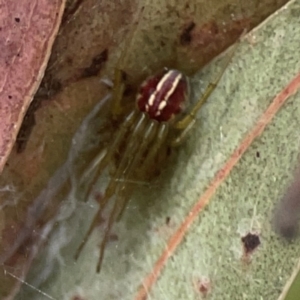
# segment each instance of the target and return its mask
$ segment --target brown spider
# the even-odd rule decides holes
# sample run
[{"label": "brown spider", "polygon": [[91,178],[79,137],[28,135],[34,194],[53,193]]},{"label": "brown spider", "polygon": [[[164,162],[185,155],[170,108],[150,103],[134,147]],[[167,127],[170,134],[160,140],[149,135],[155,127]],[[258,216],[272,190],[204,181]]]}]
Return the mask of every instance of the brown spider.
[{"label": "brown spider", "polygon": [[[181,144],[195,123],[197,113],[216,87],[227,67],[233,55],[233,50],[225,64],[224,68],[215,81],[209,84],[202,96],[194,105],[190,104],[190,89],[189,78],[176,69],[166,70],[144,80],[137,95],[135,107],[127,114],[108,145],[95,157],[85,170],[80,180],[79,187],[85,190],[85,197],[87,198],[100,175],[107,169],[110,174],[110,178],[100,202],[100,206],[86,234],[75,255],[75,259],[77,259],[98,221],[104,209],[110,200],[115,200],[108,219],[100,249],[100,255],[96,272],[100,271],[106,243],[113,223],[120,218],[134,190],[136,181],[146,181],[150,179],[149,170],[152,170],[154,165],[159,167],[166,157],[167,149]],[[125,87],[121,70],[116,68],[111,102],[111,119],[117,119],[124,114],[124,108],[121,103]]]}]

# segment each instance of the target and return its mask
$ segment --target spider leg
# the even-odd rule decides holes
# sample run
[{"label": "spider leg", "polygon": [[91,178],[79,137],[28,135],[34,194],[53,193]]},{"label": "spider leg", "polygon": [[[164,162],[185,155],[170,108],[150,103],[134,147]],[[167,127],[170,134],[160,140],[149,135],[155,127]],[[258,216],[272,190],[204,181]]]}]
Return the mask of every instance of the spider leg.
[{"label": "spider leg", "polygon": [[99,177],[101,173],[106,167],[110,161],[113,154],[123,140],[124,136],[135,121],[137,117],[138,113],[135,111],[127,116],[111,146],[107,149],[100,152],[93,160],[88,167],[84,172],[79,183],[79,187],[80,185],[86,186],[86,188],[83,188],[84,192],[83,198],[87,200],[89,193]]},{"label": "spider leg", "polygon": [[226,61],[224,66],[223,66],[222,70],[214,81],[210,83],[209,84],[201,97],[192,108],[188,113],[186,116],[185,116],[180,120],[173,125],[177,129],[182,130],[178,137],[174,139],[171,143],[172,146],[178,146],[182,141],[187,134],[191,129],[195,123],[196,121],[196,116],[198,112],[202,106],[208,99],[217,86],[226,70],[231,61],[234,54],[237,46],[238,44],[236,43]]},{"label": "spider leg", "polygon": [[109,195],[105,194],[103,198],[101,199],[99,208],[93,219],[92,223],[91,223],[89,228],[76,251],[75,255],[74,256],[75,260],[77,260],[85,245],[88,240],[94,229],[98,223],[103,210],[111,197],[111,195]]},{"label": "spider leg", "polygon": [[[138,168],[138,166],[143,158],[147,149],[151,144],[155,138],[156,136],[158,124],[157,122],[150,121],[148,126],[144,134],[142,142],[130,166],[127,170],[122,179],[122,186],[120,187],[120,191],[123,191],[130,195],[134,187],[135,181],[133,176],[137,174],[133,174]],[[123,200],[120,204],[119,207],[120,207],[117,218],[117,221],[119,221],[126,207],[129,200],[129,198],[124,195]]]},{"label": "spider leg", "polygon": [[[137,121],[135,128],[131,136],[123,156],[117,169],[115,173],[112,177],[105,191],[103,199],[101,199],[100,206],[87,232],[75,254],[75,259],[77,259],[86,243],[93,230],[97,224],[100,215],[111,197],[116,193],[118,198],[119,185],[120,186],[118,178],[120,178],[127,168],[132,159],[131,157],[135,154],[139,145],[139,142],[142,137],[143,129],[147,123],[146,117],[143,113]],[[132,113],[126,118],[127,124],[124,123],[119,133],[117,138],[114,142],[112,146],[108,151],[110,156],[105,157],[101,163],[101,167],[106,167],[111,156],[120,144],[124,135],[129,128],[127,127],[137,118],[133,117],[137,113]],[[110,216],[105,234],[108,234],[112,225],[110,222],[112,222],[111,217],[115,213],[114,211],[118,208],[117,204],[118,202],[117,198],[113,210]],[[103,170],[99,170],[93,181],[97,181],[97,177],[101,172]],[[102,252],[105,249],[101,247],[100,257],[104,257]],[[108,239],[104,235],[104,243]],[[103,163],[104,159],[108,162]]]},{"label": "spider leg", "polygon": [[123,52],[119,59],[117,63],[117,67],[115,68],[114,79],[114,84],[112,106],[112,115],[114,119],[117,119],[119,115],[120,115],[122,111],[122,107],[121,103],[125,89],[124,76],[124,71],[123,73],[125,63],[129,56],[130,52],[131,45],[134,39],[134,37],[136,33],[139,22],[139,18],[140,18],[144,9],[143,5],[142,4],[139,8],[139,12],[136,16],[137,19],[133,22],[133,27],[131,28],[125,43]]},{"label": "spider leg", "polygon": [[125,84],[123,78],[123,73],[121,69],[117,68],[116,67],[114,74],[114,82],[112,107],[112,116],[115,120],[119,116],[122,110],[121,105],[121,100],[122,100],[125,89]]},{"label": "spider leg", "polygon": [[174,138],[171,142],[171,146],[173,147],[177,147],[182,144],[182,143],[185,139],[187,135],[193,127],[196,122],[196,119],[192,119],[190,123],[184,128],[183,129],[178,136]]},{"label": "spider leg", "polygon": [[129,168],[134,156],[138,153],[138,149],[140,145],[140,141],[143,139],[143,135],[144,129],[147,124],[147,118],[145,114],[141,114],[137,121],[133,131],[127,143],[125,151],[122,156],[122,158],[115,173],[113,174],[105,193],[111,196],[115,193],[118,185],[120,185],[120,180],[126,173],[128,168]]},{"label": "spider leg", "polygon": [[100,205],[100,209],[103,209],[107,202],[116,192],[120,183],[120,178],[122,178],[122,173],[125,173],[132,159],[132,157],[137,151],[139,144],[139,143],[135,141],[139,141],[141,137],[138,136],[142,134],[142,133],[147,120],[145,119],[145,115],[142,115],[137,122],[137,124],[133,133],[129,140],[128,144],[121,160],[117,169],[110,180],[108,185],[105,191],[103,199],[101,201]]},{"label": "spider leg", "polygon": [[118,205],[118,199],[119,195],[117,195],[117,197],[115,200],[115,202],[111,213],[109,217],[107,225],[105,229],[104,236],[101,242],[100,249],[100,254],[97,265],[97,266],[96,270],[98,274],[100,271],[103,259],[106,245],[108,237],[117,214]]},{"label": "spider leg", "polygon": [[82,251],[82,250],[91,234],[92,233],[94,228],[97,224],[100,216],[101,216],[102,209],[99,209],[94,217],[94,218],[84,238],[81,242],[75,253],[74,258],[76,260],[77,260],[79,256]]},{"label": "spider leg", "polygon": [[[130,173],[134,168],[139,161],[143,153],[142,148],[146,147],[149,144],[146,142],[138,143],[143,137],[144,129],[148,121],[146,115],[142,114],[137,122],[133,132],[129,140],[128,144],[118,167],[115,173],[112,177],[108,186],[105,192],[105,198],[110,199],[115,193],[116,195],[115,202],[109,217],[107,225],[105,229],[104,236],[101,243],[100,249],[100,253],[98,262],[97,267],[98,274],[100,271],[104,255],[104,252],[108,237],[111,230],[113,224],[117,217],[123,210],[127,203],[129,198],[128,196],[129,194],[123,179],[127,180],[126,179]],[[152,126],[148,126],[148,131],[151,136],[152,130],[153,132]],[[91,226],[91,227],[95,227],[94,221]]]},{"label": "spider leg", "polygon": [[90,191],[102,170],[104,169],[104,164],[103,160],[107,154],[108,149],[103,149],[93,160],[88,167],[84,172],[80,179],[79,183],[80,191],[79,197],[80,199],[84,199],[85,203],[88,199],[88,196],[90,192]]},{"label": "spider leg", "polygon": [[[137,113],[133,112],[126,118],[117,136],[112,145],[103,157],[102,152],[94,159],[83,175],[80,183],[83,184],[92,174],[92,178],[89,182],[88,191],[86,191],[86,195],[88,195],[93,185],[97,180],[100,174],[107,165],[116,148],[120,145],[122,139],[137,117]],[[102,212],[110,197],[112,196],[114,189],[111,185],[111,180],[110,184],[107,188],[104,196],[100,203],[100,206],[86,234],[77,250],[75,255],[75,259],[78,258],[85,244],[92,232],[94,228],[97,224],[98,219]]]},{"label": "spider leg", "polygon": [[[137,146],[135,154],[133,159],[128,157],[126,164],[129,166],[124,170],[125,163],[121,163],[117,173],[115,177],[123,172],[121,179],[121,184],[118,185],[117,190],[117,194],[112,212],[111,212],[102,242],[100,248],[100,254],[97,266],[97,272],[99,272],[101,267],[104,255],[105,246],[114,221],[119,219],[124,211],[129,200],[130,193],[133,189],[133,183],[128,183],[128,181],[135,171],[143,156],[145,152],[156,136],[157,131],[158,123],[146,120],[148,125],[143,135],[144,130],[138,123],[132,135],[129,143],[133,143]],[[142,135],[141,138],[143,138],[142,143],[139,143],[138,135]],[[124,157],[127,157],[125,152]],[[141,123],[143,120],[141,117]]]},{"label": "spider leg", "polygon": [[142,168],[141,167],[142,173],[149,168],[149,164],[153,163],[154,159],[161,148],[166,139],[168,135],[169,129],[169,125],[166,123],[161,123],[158,129],[158,132],[156,138],[157,138],[156,142],[151,148],[147,156],[144,161]]}]

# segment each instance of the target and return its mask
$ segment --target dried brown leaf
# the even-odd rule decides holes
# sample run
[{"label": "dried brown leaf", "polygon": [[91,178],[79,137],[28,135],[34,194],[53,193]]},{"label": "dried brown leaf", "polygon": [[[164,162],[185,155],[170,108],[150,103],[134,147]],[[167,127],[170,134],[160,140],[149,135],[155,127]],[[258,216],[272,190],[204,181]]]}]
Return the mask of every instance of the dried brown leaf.
[{"label": "dried brown leaf", "polygon": [[10,1],[0,0],[0,72],[1,74],[0,83],[0,172],[1,172],[7,159],[11,149],[14,143],[25,113],[39,85],[42,78],[51,52],[51,48],[59,26],[64,6],[64,0],[45,1]]}]

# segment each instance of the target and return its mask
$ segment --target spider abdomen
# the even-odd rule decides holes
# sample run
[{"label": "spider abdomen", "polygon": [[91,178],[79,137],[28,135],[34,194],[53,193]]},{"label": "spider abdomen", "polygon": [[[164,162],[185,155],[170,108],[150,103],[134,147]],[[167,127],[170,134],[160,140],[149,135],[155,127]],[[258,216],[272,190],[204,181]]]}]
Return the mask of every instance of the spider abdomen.
[{"label": "spider abdomen", "polygon": [[180,113],[188,96],[188,84],[186,76],[177,70],[168,70],[168,71],[146,79],[140,88],[137,98],[137,105],[140,111],[147,113],[151,119],[155,119],[159,122],[167,122],[174,116]]}]

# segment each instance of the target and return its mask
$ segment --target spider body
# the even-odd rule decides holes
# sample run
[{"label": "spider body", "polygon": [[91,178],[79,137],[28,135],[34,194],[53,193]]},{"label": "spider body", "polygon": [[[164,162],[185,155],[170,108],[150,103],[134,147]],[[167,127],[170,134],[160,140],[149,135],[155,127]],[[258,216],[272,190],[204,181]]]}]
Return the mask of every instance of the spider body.
[{"label": "spider body", "polygon": [[[180,145],[195,122],[195,116],[203,104],[207,100],[221,78],[233,54],[233,51],[223,70],[214,82],[209,84],[201,98],[192,105],[188,105],[190,95],[189,90],[189,79],[178,70],[166,70],[146,79],[141,85],[136,98],[136,105],[124,118],[113,137],[109,137],[107,144],[91,162],[81,176],[78,187],[87,199],[94,187],[105,170],[109,170],[110,178],[100,201],[100,206],[86,235],[75,255],[77,259],[109,201],[114,201],[107,223],[100,249],[100,255],[96,272],[100,271],[106,243],[113,223],[120,218],[136,186],[136,182],[147,182],[157,173],[166,159],[169,148]],[[125,88],[122,78],[122,73],[121,69],[116,69],[111,104],[111,120],[124,117],[124,107],[122,100]]]},{"label": "spider body", "polygon": [[137,106],[140,111],[148,114],[150,118],[158,121],[159,122],[168,122],[175,116],[184,110],[185,104],[189,97],[189,86],[187,77],[178,70],[170,70],[156,75],[145,80],[140,89],[137,99]]}]

